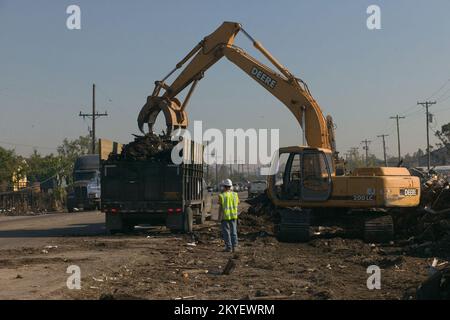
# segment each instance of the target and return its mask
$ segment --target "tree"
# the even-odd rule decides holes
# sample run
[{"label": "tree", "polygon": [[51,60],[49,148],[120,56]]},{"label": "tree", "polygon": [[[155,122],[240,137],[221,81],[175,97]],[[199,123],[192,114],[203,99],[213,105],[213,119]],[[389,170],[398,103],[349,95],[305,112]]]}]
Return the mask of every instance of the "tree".
[{"label": "tree", "polygon": [[359,167],[365,167],[365,162],[363,156],[359,153],[358,149],[354,148],[356,149],[352,149],[351,154],[350,152],[349,156],[346,161],[346,169],[348,170],[352,170]]},{"label": "tree", "polygon": [[447,123],[441,127],[441,131],[436,131],[435,136],[439,139],[440,143],[439,142],[438,147],[444,147],[448,149],[446,150],[450,150],[450,123]]},{"label": "tree", "polygon": [[27,168],[26,172],[28,181],[33,182],[42,182],[46,180],[59,174],[62,168],[62,158],[52,154],[42,157],[35,149],[34,152],[27,160]]},{"label": "tree", "polygon": [[62,144],[57,147],[58,155],[59,155],[65,158],[71,159],[74,161],[78,156],[88,154],[90,150],[91,144],[91,140],[90,136],[80,136],[78,139],[70,140],[66,138],[64,139]]},{"label": "tree", "polygon": [[13,174],[16,174],[16,177],[20,178],[23,173],[20,169],[20,165],[23,159],[15,154],[14,150],[7,150],[1,147],[0,148],[0,189],[3,191],[7,191],[8,187],[11,185],[12,181]]},{"label": "tree", "polygon": [[[59,156],[61,165],[61,169],[60,171],[62,176],[66,177],[66,181],[70,184],[72,181],[72,174],[74,163],[79,156],[89,154],[91,147],[91,140],[90,136],[80,136],[78,139],[70,140],[66,138],[64,139],[62,144],[56,148]],[[95,148],[98,149],[98,146]]]}]

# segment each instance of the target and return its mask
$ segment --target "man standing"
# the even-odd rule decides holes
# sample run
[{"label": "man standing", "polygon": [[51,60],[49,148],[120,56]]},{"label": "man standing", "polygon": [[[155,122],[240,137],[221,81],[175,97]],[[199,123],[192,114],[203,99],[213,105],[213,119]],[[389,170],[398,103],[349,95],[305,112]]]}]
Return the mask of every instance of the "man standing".
[{"label": "man standing", "polygon": [[229,179],[222,181],[223,191],[219,196],[219,221],[221,221],[222,234],[225,245],[225,252],[235,252],[238,245],[237,226],[238,212],[239,198],[237,193],[232,191],[232,181]]}]

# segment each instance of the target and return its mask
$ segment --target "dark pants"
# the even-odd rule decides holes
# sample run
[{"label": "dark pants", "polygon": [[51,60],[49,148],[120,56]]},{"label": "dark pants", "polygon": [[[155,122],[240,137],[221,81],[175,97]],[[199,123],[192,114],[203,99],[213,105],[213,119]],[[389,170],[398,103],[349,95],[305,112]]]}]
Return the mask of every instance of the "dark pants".
[{"label": "dark pants", "polygon": [[230,249],[234,248],[238,246],[237,225],[237,220],[231,220],[227,221],[223,220],[221,223],[223,241],[224,239],[226,249]]}]

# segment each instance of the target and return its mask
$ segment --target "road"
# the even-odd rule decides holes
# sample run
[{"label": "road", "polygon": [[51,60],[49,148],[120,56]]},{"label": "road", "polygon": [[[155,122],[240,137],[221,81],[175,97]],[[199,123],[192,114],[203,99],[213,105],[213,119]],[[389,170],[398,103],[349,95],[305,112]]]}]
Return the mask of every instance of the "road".
[{"label": "road", "polygon": [[[91,212],[60,213],[31,216],[0,216],[0,249],[11,249],[26,246],[40,246],[53,242],[58,238],[93,236],[101,236],[105,235],[104,218],[104,214],[98,211],[89,211]],[[216,196],[213,196],[213,208],[211,217],[212,221],[217,219],[217,211]],[[244,201],[246,193],[240,193],[239,196]]]},{"label": "road", "polygon": [[104,214],[95,210],[90,212],[66,213],[60,213],[44,215],[11,217],[5,216],[0,216],[0,249],[11,249],[24,246],[38,246],[52,242],[58,237],[103,235],[105,233],[104,222]]}]

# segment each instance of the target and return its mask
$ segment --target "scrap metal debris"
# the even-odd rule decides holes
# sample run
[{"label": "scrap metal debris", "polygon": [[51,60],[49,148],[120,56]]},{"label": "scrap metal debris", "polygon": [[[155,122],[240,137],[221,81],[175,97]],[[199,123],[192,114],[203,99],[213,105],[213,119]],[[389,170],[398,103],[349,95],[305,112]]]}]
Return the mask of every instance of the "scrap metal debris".
[{"label": "scrap metal debris", "polygon": [[142,136],[134,135],[135,140],[123,146],[121,154],[110,154],[109,159],[112,160],[129,160],[138,161],[147,160],[166,161],[170,160],[173,147],[179,142],[173,141],[166,135],[159,135],[151,133]]}]

